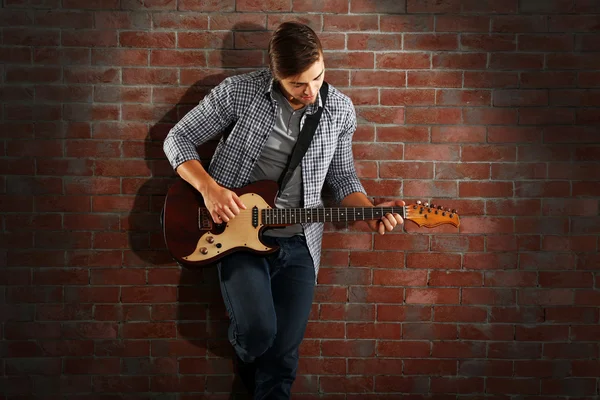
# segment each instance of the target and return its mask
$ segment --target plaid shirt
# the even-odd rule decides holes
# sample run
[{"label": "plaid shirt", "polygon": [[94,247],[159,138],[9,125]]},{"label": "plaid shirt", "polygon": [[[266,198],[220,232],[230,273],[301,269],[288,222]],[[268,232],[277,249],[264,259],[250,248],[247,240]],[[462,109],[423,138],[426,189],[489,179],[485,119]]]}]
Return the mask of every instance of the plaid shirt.
[{"label": "plaid shirt", "polygon": [[[267,68],[258,71],[227,78],[210,92],[199,104],[181,119],[166,137],[163,148],[168,159],[174,169],[187,160],[200,159],[196,147],[209,140],[218,137],[233,121],[236,125],[226,140],[221,137],[207,171],[218,184],[227,188],[238,188],[250,184],[249,177],[274,125],[278,105],[271,95],[273,80],[271,73]],[[312,142],[301,162],[303,182],[303,199],[305,208],[323,207],[321,191],[325,182],[330,186],[334,199],[338,202],[353,192],[366,193],[356,174],[352,152],[352,137],[356,128],[356,117],[352,101],[345,95],[329,84],[328,98]],[[320,266],[323,223],[303,223],[308,247],[314,263],[316,277]],[[313,114],[322,104],[319,96],[318,103],[310,105],[301,121],[302,128],[307,113]]]}]

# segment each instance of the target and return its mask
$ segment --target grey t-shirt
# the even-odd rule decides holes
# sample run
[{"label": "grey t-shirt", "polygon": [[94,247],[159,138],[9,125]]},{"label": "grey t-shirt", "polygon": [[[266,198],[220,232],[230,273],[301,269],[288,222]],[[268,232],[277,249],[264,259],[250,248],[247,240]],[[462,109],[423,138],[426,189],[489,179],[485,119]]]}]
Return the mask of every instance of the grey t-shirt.
[{"label": "grey t-shirt", "polygon": [[[273,97],[278,104],[277,115],[274,127],[258,160],[250,177],[251,181],[255,181],[267,179],[277,181],[285,168],[289,157],[297,140],[300,130],[300,121],[307,107],[296,110],[293,109],[278,87],[274,86],[272,93]],[[296,208],[301,206],[302,186],[302,173],[300,164],[295,170],[290,180],[284,188],[280,188],[280,192],[275,202],[276,208]],[[266,230],[264,235],[284,237],[292,236],[298,234],[303,234],[302,224],[295,224],[282,228]]]}]

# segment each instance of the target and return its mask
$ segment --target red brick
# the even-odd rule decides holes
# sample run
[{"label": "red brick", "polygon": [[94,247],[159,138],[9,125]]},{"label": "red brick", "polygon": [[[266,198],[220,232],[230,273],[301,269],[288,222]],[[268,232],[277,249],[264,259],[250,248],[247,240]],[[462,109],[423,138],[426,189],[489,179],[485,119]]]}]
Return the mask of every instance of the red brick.
[{"label": "red brick", "polygon": [[411,162],[380,162],[379,175],[382,178],[392,178],[415,179],[433,179],[433,163]]},{"label": "red brick", "polygon": [[328,268],[324,267],[319,270],[319,282],[323,284],[330,284],[337,285],[341,284],[352,285],[369,285],[371,282],[371,274],[370,270],[363,268],[355,268],[351,269],[343,268]]},{"label": "red brick", "polygon": [[6,76],[5,81],[8,83],[18,82],[29,83],[57,83],[61,81],[61,75],[60,68],[48,67],[9,67],[6,68]]},{"label": "red brick", "polygon": [[511,72],[476,72],[464,71],[464,88],[503,88],[518,87],[518,77],[517,73]]},{"label": "red brick", "polygon": [[[94,13],[95,21],[95,27],[98,29],[147,29],[151,27],[151,17],[149,13],[143,12],[117,11],[98,11]],[[156,13],[155,16],[163,14]]]},{"label": "red brick", "polygon": [[495,144],[497,145],[463,145],[461,160],[469,162],[476,161],[504,162],[511,161],[516,161],[517,150],[515,146],[501,145]]},{"label": "red brick", "polygon": [[431,141],[437,143],[448,143],[481,142],[485,142],[485,128],[474,126],[432,126]]},{"label": "red brick", "polygon": [[500,182],[459,182],[459,192],[461,197],[513,197],[513,187],[512,183]]},{"label": "red brick", "polygon": [[358,118],[364,121],[379,124],[400,124],[404,122],[404,107],[367,107],[363,106],[356,109],[357,115]]},{"label": "red brick", "polygon": [[373,31],[378,30],[378,16],[364,15],[359,16],[357,15],[323,15],[323,31],[340,31],[344,32],[351,31]]},{"label": "red brick", "polygon": [[[402,50],[402,36],[398,34],[397,35],[389,34],[350,34],[348,37],[348,50],[365,50],[380,51],[384,50],[388,51],[395,50]],[[326,46],[326,48],[331,49],[331,46]]]},{"label": "red brick", "polygon": [[443,288],[431,288],[427,289],[409,288],[406,291],[406,304],[459,304],[459,289]]},{"label": "red brick", "polygon": [[[583,235],[566,237],[546,235],[543,239],[542,249],[546,251],[574,251],[579,252],[596,251],[596,238],[593,236],[587,236]],[[583,256],[578,257],[578,269],[585,269],[586,262],[589,262],[591,266],[594,258]]]},{"label": "red brick", "polygon": [[460,354],[470,358],[481,358],[486,353],[485,344],[477,341],[469,342],[466,341],[458,342],[451,341],[453,342],[434,342],[432,349],[432,356],[442,358],[461,358]]},{"label": "red brick", "polygon": [[378,87],[392,87],[397,88],[405,85],[406,81],[406,72],[396,72],[388,71],[384,72],[374,71],[353,71],[351,78],[351,86],[372,86],[376,81]]},{"label": "red brick", "polygon": [[119,83],[119,71],[114,68],[90,67],[72,67],[64,70],[64,80],[68,83],[78,83],[76,84],[85,83]]},{"label": "red brick", "polygon": [[464,340],[485,340],[504,341],[513,340],[514,336],[513,328],[511,326],[503,325],[491,325],[487,323],[483,324],[465,324],[461,325],[460,334],[460,338]]},{"label": "red brick", "polygon": [[410,124],[457,124],[462,122],[462,113],[460,108],[438,107],[409,107],[406,112],[406,122]]},{"label": "red brick", "polygon": [[[322,31],[322,19],[321,15],[315,14],[278,13],[277,14],[268,14],[268,20],[266,24],[268,30],[274,30],[282,23],[286,21],[296,21],[307,25],[317,32]],[[255,30],[260,26],[262,30],[262,20],[261,23],[257,23]],[[227,20],[230,25],[233,22],[233,18],[228,18]],[[255,17],[257,14],[247,14],[250,16]],[[212,26],[213,17],[211,17],[211,27]],[[252,24],[248,26],[253,26]]]},{"label": "red brick", "polygon": [[517,379],[519,380],[508,378],[490,378],[486,380],[486,392],[498,394],[511,394],[534,395],[539,394],[540,381],[537,379]]},{"label": "red brick", "polygon": [[557,272],[540,271],[539,276],[539,287],[552,287],[575,288],[592,288],[594,283],[592,274],[588,272],[571,271]]},{"label": "red brick", "polygon": [[458,161],[460,151],[458,146],[443,144],[406,144],[404,152],[406,160],[415,160]]},{"label": "red brick", "polygon": [[386,32],[429,32],[434,30],[434,23],[433,16],[403,15],[381,15],[381,31]]},{"label": "red brick", "polygon": [[66,31],[62,32],[61,43],[64,46],[89,47],[116,47],[118,43],[116,31],[108,30],[88,30],[78,29],[75,31]]},{"label": "red brick", "polygon": [[549,32],[592,32],[598,30],[597,18],[592,15],[551,15],[548,19]]},{"label": "red brick", "polygon": [[395,323],[376,323],[378,324],[370,323],[347,323],[346,327],[347,333],[347,338],[352,339],[397,339],[401,338],[401,324]]},{"label": "red brick", "polygon": [[492,32],[513,32],[517,33],[532,32],[548,32],[547,23],[547,17],[540,15],[503,15],[492,17],[492,24],[491,28]]},{"label": "red brick", "polygon": [[496,90],[494,93],[493,102],[494,106],[541,106],[548,105],[548,90]]},{"label": "red brick", "polygon": [[561,71],[540,71],[536,72],[522,72],[520,81],[522,88],[538,88],[542,89],[564,87],[574,87],[577,79],[575,72]]},{"label": "red brick", "polygon": [[465,70],[474,69],[484,69],[487,62],[487,55],[484,53],[462,53],[442,52],[440,53],[434,53],[432,60],[432,67],[438,69],[461,69]]},{"label": "red brick", "polygon": [[437,91],[436,96],[436,104],[441,105],[454,105],[477,106],[489,106],[491,103],[491,99],[492,95],[491,91],[477,90],[446,90],[442,89]]},{"label": "red brick", "polygon": [[192,11],[209,12],[213,11],[226,12],[230,12],[235,10],[235,0],[229,0],[221,1],[217,3],[209,2],[202,0],[181,0],[178,5],[180,11]]},{"label": "red brick", "polygon": [[574,42],[573,35],[567,34],[558,34],[544,35],[538,34],[532,35],[529,34],[525,35],[520,35],[519,38],[518,51],[529,51],[536,52],[540,51],[553,52],[558,52],[573,51],[574,47]]},{"label": "red brick", "polygon": [[175,47],[176,38],[174,32],[159,32],[130,31],[126,32],[120,32],[119,37],[119,42],[121,46],[130,47],[153,48],[171,48]]},{"label": "red brick", "polygon": [[595,53],[584,53],[566,54],[554,53],[547,56],[547,68],[554,69],[597,69],[600,64],[600,56]]},{"label": "red brick", "polygon": [[349,392],[362,392],[371,391],[374,385],[374,377],[364,377],[360,376],[352,377],[330,377],[326,376],[319,379],[319,390],[325,392],[340,392],[344,393]]},{"label": "red brick", "polygon": [[326,51],[324,56],[329,64],[335,65],[339,68],[371,69],[374,65],[374,54],[371,52],[328,52]]},{"label": "red brick", "polygon": [[569,109],[548,107],[548,108],[519,109],[519,123],[527,125],[545,125],[549,124],[553,125],[562,124],[571,124],[575,122],[575,115],[573,111]]},{"label": "red brick", "polygon": [[376,67],[382,69],[429,69],[431,60],[431,55],[428,53],[413,52],[403,53],[397,53],[391,52],[389,53],[376,55]]},{"label": "red brick", "polygon": [[[515,70],[542,69],[544,65],[544,56],[540,54],[503,53],[492,53],[490,59],[489,68],[494,69]],[[549,68],[554,68],[556,67],[548,65]]]},{"label": "red brick", "polygon": [[408,86],[417,87],[433,87],[437,88],[442,87],[453,87],[457,88],[462,86],[462,73],[458,72],[442,71],[408,71]]},{"label": "red brick", "polygon": [[438,32],[488,32],[490,25],[490,17],[488,16],[443,15],[436,15],[435,30]]},{"label": "red brick", "polygon": [[393,268],[404,268],[404,255],[399,252],[362,251],[352,251],[350,254],[350,266],[370,267]]},{"label": "red brick", "polygon": [[32,49],[25,47],[16,47],[8,47],[0,48],[0,61],[7,63],[13,63],[30,64],[32,59]]},{"label": "red brick", "polygon": [[458,50],[458,35],[446,33],[437,33],[433,34],[425,33],[419,34],[404,34],[404,50],[419,50],[442,51],[447,51]]},{"label": "red brick", "polygon": [[477,108],[465,108],[463,115],[464,122],[468,124],[487,125],[505,125],[516,124],[518,116],[517,110],[513,109],[503,109],[495,108],[479,107]]},{"label": "red brick", "polygon": [[[400,0],[392,2],[374,3],[368,0],[354,0],[351,4],[350,13],[384,13],[394,14],[398,13],[401,14],[405,12],[406,6],[405,7],[406,1],[404,0]],[[345,4],[344,0],[339,3]],[[294,2],[294,11],[296,11],[295,6]]]},{"label": "red brick", "polygon": [[402,286],[426,286],[427,280],[427,276],[426,271],[389,270],[375,270],[373,273],[373,285]]},{"label": "red brick", "polygon": [[92,65],[99,65],[122,66],[139,66],[148,65],[149,50],[127,49],[114,49],[92,49]]},{"label": "red brick", "polygon": [[459,286],[476,287],[483,286],[483,275],[479,272],[469,272],[447,271],[436,271],[434,270],[429,272],[429,277],[428,286],[443,286],[441,287],[450,286]]},{"label": "red brick", "polygon": [[28,46],[56,46],[60,45],[60,31],[56,30],[44,29],[22,28],[3,28],[3,44],[7,45]]},{"label": "red brick", "polygon": [[496,51],[512,51],[516,50],[516,39],[515,35],[499,34],[462,34],[460,44],[462,50],[473,51],[489,51],[487,52]]}]

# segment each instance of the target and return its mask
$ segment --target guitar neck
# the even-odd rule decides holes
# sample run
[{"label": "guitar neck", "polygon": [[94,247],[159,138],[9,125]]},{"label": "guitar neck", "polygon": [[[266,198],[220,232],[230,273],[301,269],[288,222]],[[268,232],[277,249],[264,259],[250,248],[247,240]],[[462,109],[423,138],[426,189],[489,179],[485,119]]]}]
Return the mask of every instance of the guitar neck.
[{"label": "guitar neck", "polygon": [[326,208],[287,208],[281,209],[273,208],[260,210],[263,223],[267,226],[276,225],[289,225],[299,223],[324,222],[339,222],[369,220],[377,220],[389,213],[396,213],[405,218],[405,207],[393,207],[348,207]]}]

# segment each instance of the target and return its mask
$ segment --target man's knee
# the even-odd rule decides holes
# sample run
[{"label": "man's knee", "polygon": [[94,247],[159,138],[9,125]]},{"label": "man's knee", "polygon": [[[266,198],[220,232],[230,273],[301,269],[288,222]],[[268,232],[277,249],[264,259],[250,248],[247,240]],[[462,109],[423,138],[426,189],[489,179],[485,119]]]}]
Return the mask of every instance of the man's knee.
[{"label": "man's knee", "polygon": [[277,330],[275,323],[263,323],[253,322],[246,328],[244,332],[239,332],[238,341],[239,345],[252,357],[258,357],[265,353],[273,344]]}]

